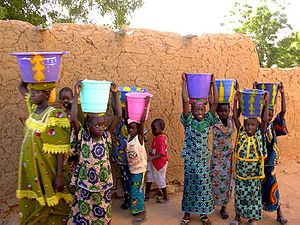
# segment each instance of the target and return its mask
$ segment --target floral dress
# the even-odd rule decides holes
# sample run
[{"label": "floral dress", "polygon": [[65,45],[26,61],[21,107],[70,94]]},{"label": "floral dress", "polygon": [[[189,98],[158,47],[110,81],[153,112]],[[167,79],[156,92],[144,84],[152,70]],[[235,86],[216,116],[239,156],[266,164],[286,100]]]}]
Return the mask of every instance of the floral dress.
[{"label": "floral dress", "polygon": [[234,150],[232,137],[234,132],[234,124],[232,118],[228,118],[226,128],[221,121],[213,126],[213,148],[211,162],[211,170],[213,186],[213,192],[214,196],[215,204],[223,206],[227,205],[231,196],[232,183],[233,173],[232,167],[233,163],[233,154]]},{"label": "floral dress", "polygon": [[102,136],[97,141],[93,140],[90,134],[82,128],[78,135],[81,144],[80,151],[79,166],[77,166],[78,172],[77,190],[75,194],[73,203],[68,224],[110,224],[111,220],[111,201],[110,190],[113,185],[111,169],[109,159],[109,149],[111,145],[111,137],[109,132],[105,131]]},{"label": "floral dress", "polygon": [[285,120],[281,120],[279,113],[273,122],[269,124],[266,131],[265,136],[266,145],[268,153],[267,157],[265,161],[265,178],[262,183],[263,205],[263,209],[270,212],[275,211],[278,209],[280,203],[280,199],[278,185],[276,177],[275,167],[278,165],[279,157],[279,150],[277,144],[277,136],[285,135],[288,133],[286,125]]},{"label": "floral dress", "polygon": [[256,132],[253,136],[248,136],[243,126],[239,131],[235,151],[235,166],[234,170],[235,178],[235,207],[236,213],[242,217],[247,219],[262,220],[262,200],[261,185],[261,181],[264,177],[264,158],[266,157],[267,153],[264,143],[263,136],[258,128]]},{"label": "floral dress", "polygon": [[218,122],[217,118],[209,112],[204,117],[202,121],[199,121],[193,118],[190,112],[186,119],[182,113],[181,117],[181,121],[185,129],[185,140],[181,156],[184,158],[184,187],[182,203],[182,210],[187,213],[209,214],[214,211],[214,199],[212,191],[212,185],[209,162],[210,158],[210,152],[208,144],[208,138],[211,125],[212,126]]}]

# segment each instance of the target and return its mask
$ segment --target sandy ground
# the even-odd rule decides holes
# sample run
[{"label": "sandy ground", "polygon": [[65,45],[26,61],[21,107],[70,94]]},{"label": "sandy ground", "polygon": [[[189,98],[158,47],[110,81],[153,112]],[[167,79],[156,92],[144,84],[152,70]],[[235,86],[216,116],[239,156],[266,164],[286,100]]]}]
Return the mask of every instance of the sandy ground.
[{"label": "sandy ground", "polygon": [[[282,207],[284,214],[289,221],[289,225],[300,225],[300,160],[294,160],[290,160],[283,162],[278,168],[277,174],[278,174],[279,185],[281,197]],[[150,199],[150,201],[146,203],[147,217],[147,221],[142,224],[149,225],[179,225],[183,214],[181,210],[181,193],[170,194],[170,202],[167,204],[159,204],[155,203],[154,199]],[[112,225],[130,225],[132,218],[128,210],[122,210],[118,207],[121,203],[121,199],[113,199],[113,216]],[[233,202],[232,200],[228,207],[230,216],[228,220],[222,220],[219,215],[219,208],[216,208],[215,212],[209,216],[213,224],[220,225],[228,225],[234,216],[233,206]],[[17,207],[13,207],[10,211],[3,212],[0,214],[1,218],[1,224],[6,224],[13,225],[18,224],[17,219]],[[264,212],[263,221],[258,224],[271,225],[280,224],[275,221],[276,217],[276,213],[268,213]],[[190,224],[201,224],[197,215],[193,215]],[[244,220],[242,224],[248,224]]]}]

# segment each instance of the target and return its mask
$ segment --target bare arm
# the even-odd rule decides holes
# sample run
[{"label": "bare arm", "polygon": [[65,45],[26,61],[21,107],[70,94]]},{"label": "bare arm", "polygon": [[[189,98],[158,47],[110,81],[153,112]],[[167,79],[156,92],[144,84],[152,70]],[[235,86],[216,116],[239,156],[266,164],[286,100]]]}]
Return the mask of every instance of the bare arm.
[{"label": "bare arm", "polygon": [[147,108],[150,101],[150,97],[148,96],[147,95],[146,100],[144,110],[141,120],[138,133],[138,137],[141,144],[142,145],[144,141],[144,124],[147,112]]},{"label": "bare arm", "polygon": [[23,96],[25,97],[28,92],[29,94],[29,91],[27,87],[27,83],[26,83],[22,80],[20,80],[18,85],[18,89],[19,91],[22,95]]},{"label": "bare arm", "polygon": [[263,108],[263,112],[261,120],[262,120],[261,125],[261,130],[262,134],[264,134],[267,126],[267,122],[268,112],[267,108],[269,103],[269,96],[268,92],[266,92],[264,98],[265,103]]},{"label": "bare arm", "polygon": [[240,100],[240,93],[238,90],[235,94],[234,98],[233,111],[233,117],[237,130],[239,130],[241,126],[241,124],[239,118],[240,114],[238,108],[238,103]]},{"label": "bare arm", "polygon": [[78,120],[78,106],[77,101],[78,103],[78,97],[80,93],[81,89],[82,86],[81,81],[77,81],[75,85],[75,90],[74,99],[72,104],[71,113],[71,121],[76,134],[79,132],[80,128],[80,124]]},{"label": "bare arm", "polygon": [[189,109],[189,101],[187,87],[186,75],[184,72],[182,75],[182,98],[183,110],[183,114],[186,119],[188,117]]},{"label": "bare arm", "polygon": [[114,83],[113,82],[111,87],[112,99],[112,105],[114,113],[115,114],[113,119],[111,123],[108,128],[108,131],[112,134],[118,125],[122,117],[122,111],[120,99],[118,95],[118,88],[116,84]]},{"label": "bare arm", "polygon": [[279,90],[281,94],[281,104],[280,119],[283,120],[284,120],[284,118],[286,111],[286,103],[285,94],[284,87],[282,82],[280,82],[280,85]]},{"label": "bare arm", "polygon": [[212,101],[210,108],[210,113],[211,111],[212,115],[215,115],[216,109],[217,111],[218,101],[218,92],[215,81],[214,77],[212,74],[212,78],[210,91],[213,90],[213,94]]},{"label": "bare arm", "polygon": [[64,160],[64,155],[62,154],[58,154],[57,157],[57,166],[56,177],[54,183],[55,190],[58,192],[62,192],[64,188],[64,172],[63,168]]}]

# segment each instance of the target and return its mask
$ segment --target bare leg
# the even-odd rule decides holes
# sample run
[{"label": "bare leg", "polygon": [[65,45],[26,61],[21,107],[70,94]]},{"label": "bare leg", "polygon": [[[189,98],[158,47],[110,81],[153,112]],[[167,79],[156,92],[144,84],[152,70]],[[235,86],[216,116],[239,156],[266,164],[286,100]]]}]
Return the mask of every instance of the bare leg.
[{"label": "bare leg", "polygon": [[289,221],[282,215],[282,212],[280,206],[280,204],[277,210],[277,221],[281,224],[285,224]]}]

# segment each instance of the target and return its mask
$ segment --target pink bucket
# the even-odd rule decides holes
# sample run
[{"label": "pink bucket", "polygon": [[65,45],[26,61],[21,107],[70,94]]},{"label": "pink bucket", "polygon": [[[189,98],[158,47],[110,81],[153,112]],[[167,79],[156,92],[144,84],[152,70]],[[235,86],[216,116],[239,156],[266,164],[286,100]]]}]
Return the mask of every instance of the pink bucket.
[{"label": "pink bucket", "polygon": [[[145,100],[146,96],[150,96],[152,99],[153,95],[147,92],[142,93],[138,92],[134,92],[132,93],[126,93],[127,105],[128,115],[129,121],[134,122],[140,122],[144,111],[146,101]],[[149,113],[150,108],[150,104],[151,100],[150,101],[147,108],[146,118],[145,119],[147,120]]]},{"label": "pink bucket", "polygon": [[208,98],[210,88],[210,84],[212,76],[212,74],[186,74],[187,85],[189,98]]}]

